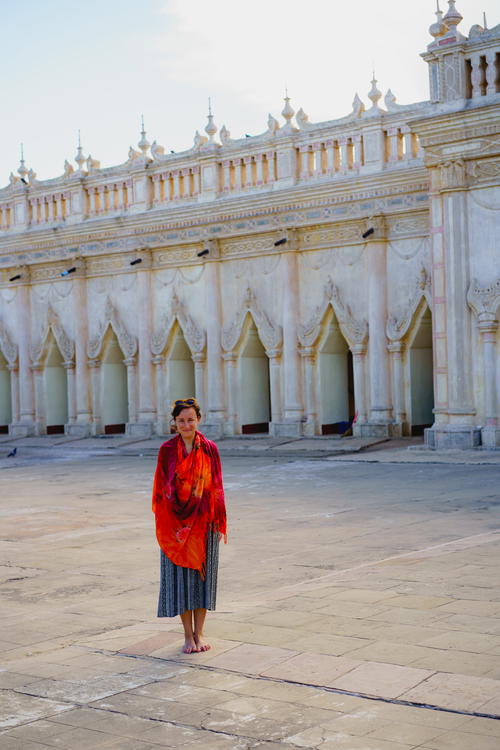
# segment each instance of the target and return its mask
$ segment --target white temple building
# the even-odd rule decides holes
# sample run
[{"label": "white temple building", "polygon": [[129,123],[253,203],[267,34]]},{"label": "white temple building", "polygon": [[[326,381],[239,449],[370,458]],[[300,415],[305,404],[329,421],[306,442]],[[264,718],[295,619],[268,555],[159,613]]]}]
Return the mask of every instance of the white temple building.
[{"label": "white temple building", "polygon": [[234,140],[225,126],[218,130],[211,112],[203,135],[197,132],[191,149],[172,155],[145,134],[123,164],[105,169],[79,146],[74,166],[66,161],[63,176],[40,182],[23,161],[0,193],[0,431],[16,436],[62,432],[77,436],[122,432],[135,436],[168,434],[170,405],[173,399],[196,394],[203,408],[205,433],[214,437],[262,432],[280,436],[342,434],[354,420],[353,433],[362,436],[423,434],[430,448],[500,447],[500,27],[473,26],[465,37],[459,29],[461,17],[452,0],[445,16],[439,11],[424,58],[429,67],[430,99],[401,106],[389,89],[384,99],[373,79],[366,106],[356,94],[351,113],[342,119],[315,123],[300,109],[295,113],[287,96],[280,120],[270,114],[264,133]]}]

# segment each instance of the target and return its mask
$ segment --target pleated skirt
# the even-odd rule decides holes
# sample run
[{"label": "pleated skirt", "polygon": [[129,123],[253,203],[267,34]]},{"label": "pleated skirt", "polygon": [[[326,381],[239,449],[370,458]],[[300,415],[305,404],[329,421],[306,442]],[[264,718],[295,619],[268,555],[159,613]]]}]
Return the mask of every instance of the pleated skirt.
[{"label": "pleated skirt", "polygon": [[217,580],[219,552],[219,533],[210,530],[207,537],[206,578],[204,582],[197,570],[175,565],[160,549],[160,587],[157,617],[173,617],[179,615],[186,610],[201,608],[215,610],[216,606]]}]

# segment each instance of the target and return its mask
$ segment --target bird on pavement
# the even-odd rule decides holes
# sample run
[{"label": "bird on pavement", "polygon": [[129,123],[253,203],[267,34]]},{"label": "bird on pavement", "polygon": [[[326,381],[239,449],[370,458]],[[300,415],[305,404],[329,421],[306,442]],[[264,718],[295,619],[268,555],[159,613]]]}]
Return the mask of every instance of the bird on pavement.
[{"label": "bird on pavement", "polygon": [[17,450],[17,448],[15,447],[8,453],[7,457],[12,457],[16,456]]}]

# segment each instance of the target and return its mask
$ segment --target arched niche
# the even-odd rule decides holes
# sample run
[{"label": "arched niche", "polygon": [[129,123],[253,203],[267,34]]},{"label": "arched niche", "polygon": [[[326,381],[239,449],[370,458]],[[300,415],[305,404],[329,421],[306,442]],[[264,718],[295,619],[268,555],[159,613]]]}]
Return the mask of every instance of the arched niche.
[{"label": "arched niche", "polygon": [[0,434],[4,434],[8,433],[8,427],[12,420],[12,415],[11,406],[12,402],[11,397],[11,379],[7,361],[2,352],[0,350]]},{"label": "arched niche", "polygon": [[407,343],[407,366],[406,370],[409,386],[407,390],[407,404],[409,429],[412,435],[423,435],[424,429],[431,426],[434,421],[433,411],[434,407],[433,347],[432,326],[432,316],[431,311],[425,299],[422,300],[414,316],[413,324]]},{"label": "arched niche", "polygon": [[191,350],[188,345],[183,331],[177,319],[172,326],[165,350],[165,389],[164,396],[167,407],[176,399],[194,396],[198,398],[200,394],[196,394],[195,381],[195,368]]},{"label": "arched niche", "polygon": [[103,339],[101,352],[101,388],[102,420],[105,434],[115,434],[124,433],[126,424],[129,420],[128,407],[127,369],[124,363],[124,355],[113,327],[109,324]]},{"label": "arched niche", "polygon": [[271,419],[270,386],[269,361],[259,335],[257,327],[250,312],[248,312],[243,325],[238,350],[237,373],[238,392],[237,405],[239,422],[242,434],[264,433],[268,432]]},{"label": "arched niche", "polygon": [[68,421],[68,395],[67,372],[64,366],[64,359],[55,338],[53,331],[50,328],[44,344],[43,367],[43,387],[46,434],[64,434],[64,426]]},{"label": "arched niche", "polygon": [[352,355],[347,342],[343,334],[333,308],[329,306],[325,314],[317,347],[317,370],[319,399],[318,412],[321,434],[343,434],[349,427],[354,417],[354,388]]}]

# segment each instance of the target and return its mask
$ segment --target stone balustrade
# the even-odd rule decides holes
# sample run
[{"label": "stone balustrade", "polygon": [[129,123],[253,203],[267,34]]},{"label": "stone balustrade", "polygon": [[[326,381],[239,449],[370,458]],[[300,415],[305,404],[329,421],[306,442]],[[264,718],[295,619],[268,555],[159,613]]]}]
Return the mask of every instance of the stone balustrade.
[{"label": "stone balustrade", "polygon": [[[413,107],[400,107],[401,112],[370,111],[332,122],[314,124],[307,122],[302,129],[287,125],[257,136],[235,140],[225,137],[221,143],[200,138],[193,148],[183,153],[165,155],[161,147],[151,147],[151,154],[144,149],[142,154],[134,153],[124,165],[103,169],[93,165],[88,172],[80,168],[76,171],[66,164],[64,177],[39,182],[33,174],[28,179],[11,176],[11,184],[0,190],[0,234],[65,223],[76,224],[82,221],[158,209],[201,200],[215,200],[249,191],[285,189],[291,186],[311,181],[361,177],[365,174],[421,163],[421,154],[417,138],[407,123],[408,117],[425,107],[424,103]],[[204,179],[208,169],[211,178]]]}]

